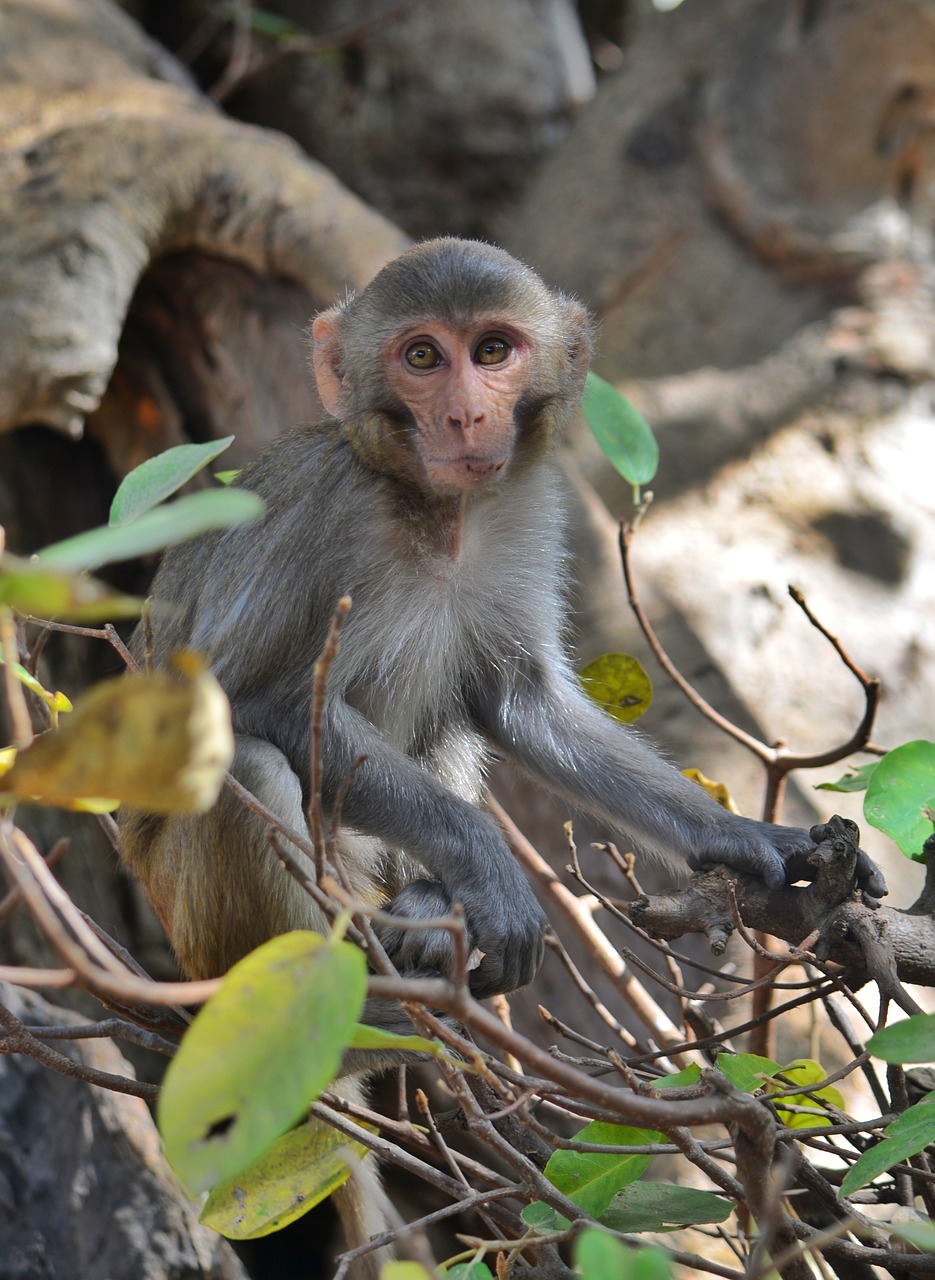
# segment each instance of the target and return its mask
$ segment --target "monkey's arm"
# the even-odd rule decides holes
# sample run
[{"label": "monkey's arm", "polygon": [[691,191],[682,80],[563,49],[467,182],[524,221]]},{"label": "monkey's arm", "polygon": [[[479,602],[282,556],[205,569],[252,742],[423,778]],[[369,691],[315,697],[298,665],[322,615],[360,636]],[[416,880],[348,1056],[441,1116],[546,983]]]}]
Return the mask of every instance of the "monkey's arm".
[{"label": "monkey's arm", "polygon": [[[731,814],[659,756],[648,744],[603,714],[583,692],[566,663],[552,660],[499,674],[499,685],[478,698],[477,720],[485,733],[522,765],[579,806],[602,817],[627,836],[637,850],[668,863],[680,860],[695,868],[705,862],[720,862],[762,877],[770,887],[811,875],[805,857],[815,846],[806,830],[779,826]],[[857,872],[866,890],[877,897],[886,893],[885,880],[871,860],[861,853]]]},{"label": "monkey's arm", "polygon": [[[328,703],[323,731],[323,792],[326,803],[332,803],[344,778],[352,778],[342,801],[342,824],[383,840],[421,863],[437,883],[418,881],[408,884],[389,907],[396,914],[424,919],[448,913],[451,902],[460,902],[465,910],[471,945],[485,953],[479,967],[471,975],[472,990],[480,997],[514,989],[532,980],[542,960],[545,918],[526,880],[492,818],[448,789],[421,765],[388,743],[362,715],[337,698]],[[449,933],[399,932],[390,943],[402,967],[449,970],[451,947]]]}]

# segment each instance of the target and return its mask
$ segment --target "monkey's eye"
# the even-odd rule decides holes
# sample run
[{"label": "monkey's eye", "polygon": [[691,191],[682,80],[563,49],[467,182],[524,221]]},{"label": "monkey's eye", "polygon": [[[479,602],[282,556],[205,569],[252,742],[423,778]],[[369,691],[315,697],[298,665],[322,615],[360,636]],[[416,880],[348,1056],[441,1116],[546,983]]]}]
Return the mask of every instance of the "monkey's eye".
[{"label": "monkey's eye", "polygon": [[474,356],[476,362],[483,365],[496,365],[506,360],[512,349],[511,345],[504,339],[500,337],[488,337],[483,339],[476,349]]},{"label": "monkey's eye", "polygon": [[428,341],[417,341],[407,348],[404,355],[406,362],[412,367],[418,369],[432,369],[441,363],[442,357],[434,344]]}]

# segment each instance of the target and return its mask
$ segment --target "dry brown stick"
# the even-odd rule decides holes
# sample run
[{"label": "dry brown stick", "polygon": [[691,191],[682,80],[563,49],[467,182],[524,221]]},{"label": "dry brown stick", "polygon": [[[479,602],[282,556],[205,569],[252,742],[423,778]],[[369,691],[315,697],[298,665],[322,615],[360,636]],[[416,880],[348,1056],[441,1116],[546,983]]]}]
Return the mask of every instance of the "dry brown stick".
[{"label": "dry brown stick", "polygon": [[18,662],[18,646],[16,628],[12,612],[6,607],[0,607],[0,664],[3,668],[3,679],[12,732],[12,746],[18,750],[24,749],[31,743],[33,736],[32,725],[23,687],[14,672],[14,667]]},{"label": "dry brown stick", "polygon": [[[216,992],[220,980],[214,979],[197,982],[164,983],[140,978],[125,968],[104,948],[79,917],[78,936],[92,939],[90,954],[71,934],[53,905],[53,900],[62,901],[63,890],[55,881],[38,851],[25,834],[0,818],[0,857],[14,882],[21,890],[35,922],[67,967],[75,971],[76,980],[90,989],[131,1002],[137,1000],[158,1004],[199,1004]],[[65,894],[70,927],[77,912]],[[103,964],[96,963],[94,957],[102,953]]]},{"label": "dry brown stick", "polygon": [[681,1042],[682,1036],[669,1017],[630,974],[620,954],[596,923],[587,907],[559,879],[495,799],[488,794],[487,801],[491,811],[504,830],[508,844],[519,860],[546,889],[553,900],[591,950],[595,959],[659,1043],[664,1046]]},{"label": "dry brown stick", "polygon": [[[23,899],[21,891],[14,887],[0,901],[0,924],[5,920]],[[71,842],[69,837],[62,837],[53,844],[53,847],[45,857],[46,865],[51,869],[57,864],[69,847]]]},{"label": "dry brown stick", "polygon": [[345,595],[338,601],[330,623],[325,643],[321,653],[314,663],[310,734],[310,796],[308,818],[314,853],[316,877],[320,883],[325,873],[325,828],[322,795],[322,727],[329,672],[338,652],[340,632],[351,607],[351,598]]}]

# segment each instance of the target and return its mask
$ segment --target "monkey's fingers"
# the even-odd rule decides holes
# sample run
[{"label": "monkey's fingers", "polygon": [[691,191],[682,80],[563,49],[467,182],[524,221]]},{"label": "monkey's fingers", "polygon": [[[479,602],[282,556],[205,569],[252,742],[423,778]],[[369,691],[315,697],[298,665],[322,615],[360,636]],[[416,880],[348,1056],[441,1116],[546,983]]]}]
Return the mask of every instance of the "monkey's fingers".
[{"label": "monkey's fingers", "polygon": [[882,872],[862,849],[858,849],[856,873],[861,889],[872,897],[882,897],[888,895],[888,888]]}]

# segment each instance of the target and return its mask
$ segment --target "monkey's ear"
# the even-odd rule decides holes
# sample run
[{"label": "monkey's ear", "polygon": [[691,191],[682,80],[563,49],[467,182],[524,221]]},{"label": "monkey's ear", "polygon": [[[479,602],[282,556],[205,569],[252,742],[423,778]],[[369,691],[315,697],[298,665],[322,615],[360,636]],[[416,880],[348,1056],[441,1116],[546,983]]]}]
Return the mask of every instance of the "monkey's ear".
[{"label": "monkey's ear", "polygon": [[593,353],[593,328],[589,314],[585,307],[575,300],[566,299],[566,321],[569,338],[568,347],[568,354],[575,386],[575,398],[579,399],[583,394],[585,381]]},{"label": "monkey's ear", "polygon": [[319,394],[326,411],[332,417],[340,420],[343,416],[343,368],[344,346],[337,319],[340,311],[336,308],[315,316],[312,326],[312,337],[313,341],[312,358],[314,372]]}]

